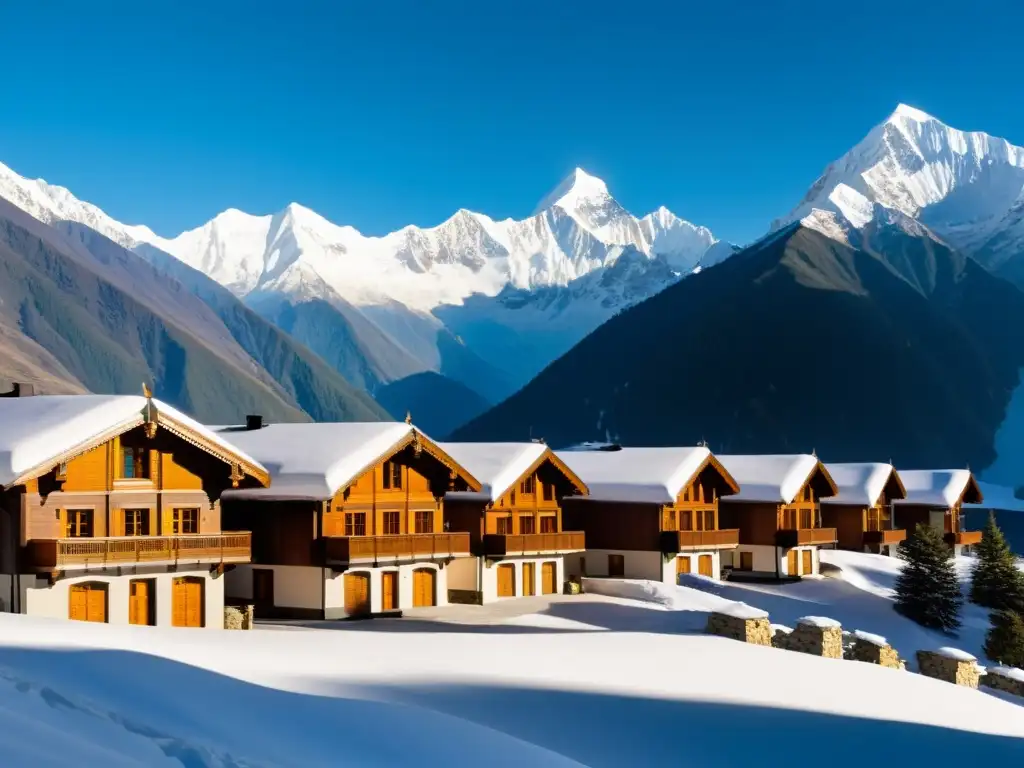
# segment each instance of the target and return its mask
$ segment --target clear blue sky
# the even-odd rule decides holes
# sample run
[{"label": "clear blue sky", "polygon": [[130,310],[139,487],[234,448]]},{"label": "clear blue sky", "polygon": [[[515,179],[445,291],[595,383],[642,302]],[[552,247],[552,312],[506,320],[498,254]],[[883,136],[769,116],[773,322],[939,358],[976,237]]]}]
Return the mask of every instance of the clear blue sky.
[{"label": "clear blue sky", "polygon": [[899,2],[617,2],[562,0],[510,2],[360,2],[108,1],[24,0],[0,3],[4,72],[0,108],[0,160],[20,173],[59,183],[123,221],[148,224],[165,236],[199,225],[227,206],[265,214],[296,200],[334,220],[377,235],[409,223],[433,226],[462,206],[498,217],[528,215],[537,201],[577,164],[602,177],[622,204],[638,215],[662,205],[734,242],[747,242],[795,204],[828,162],[842,154],[903,100],[959,128],[984,130],[1024,145],[1024,90],[1019,55],[1024,2]]}]

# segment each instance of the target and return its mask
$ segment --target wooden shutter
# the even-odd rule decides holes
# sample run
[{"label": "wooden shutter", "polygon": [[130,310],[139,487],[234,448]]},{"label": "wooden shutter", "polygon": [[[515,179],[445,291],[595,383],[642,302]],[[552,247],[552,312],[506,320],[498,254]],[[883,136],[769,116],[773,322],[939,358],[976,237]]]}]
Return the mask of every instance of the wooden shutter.
[{"label": "wooden shutter", "polygon": [[676,557],[676,574],[687,574],[691,573],[691,565],[689,557]]},{"label": "wooden shutter", "polygon": [[106,621],[106,600],[107,594],[105,588],[96,585],[92,585],[86,589],[87,601],[87,621],[105,623]]},{"label": "wooden shutter", "polygon": [[82,585],[71,585],[69,588],[69,618],[72,620],[84,621],[88,620],[87,598],[88,592],[88,588]]},{"label": "wooden shutter", "polygon": [[109,536],[125,536],[124,509],[112,509],[110,512],[110,527]]},{"label": "wooden shutter", "polygon": [[542,594],[554,594],[556,591],[557,567],[555,562],[546,562],[542,564]]},{"label": "wooden shutter", "polygon": [[522,592],[524,596],[531,596],[535,594],[535,563],[525,562],[522,565],[522,573],[523,585]]},{"label": "wooden shutter", "polygon": [[810,550],[803,550],[803,568],[802,572],[804,576],[813,573],[813,552]]},{"label": "wooden shutter", "polygon": [[348,615],[353,616],[364,615],[370,612],[370,601],[369,576],[365,573],[346,573],[344,579],[345,603],[345,610]]},{"label": "wooden shutter", "polygon": [[798,551],[794,549],[790,549],[787,555],[787,572],[789,576],[795,576],[799,575],[798,570]]},{"label": "wooden shutter", "polygon": [[515,590],[515,572],[514,565],[508,564],[498,566],[497,571],[497,591],[499,597],[514,597],[516,593]]},{"label": "wooden shutter", "polygon": [[186,616],[187,626],[192,627],[203,627],[203,617],[202,613],[203,605],[203,582],[196,580],[186,580],[186,587],[187,601]]},{"label": "wooden shutter", "polygon": [[698,571],[700,575],[711,577],[712,573],[713,559],[711,555],[700,555],[698,559]]}]

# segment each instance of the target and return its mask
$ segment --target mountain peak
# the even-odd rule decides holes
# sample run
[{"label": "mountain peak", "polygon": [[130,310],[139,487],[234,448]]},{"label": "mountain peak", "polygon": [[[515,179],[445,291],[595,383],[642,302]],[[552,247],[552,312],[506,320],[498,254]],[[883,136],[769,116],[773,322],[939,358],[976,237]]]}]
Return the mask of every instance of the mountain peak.
[{"label": "mountain peak", "polygon": [[540,202],[535,210],[535,214],[546,210],[556,205],[571,210],[581,201],[606,198],[610,197],[607,186],[603,180],[589,174],[581,168],[577,167]]},{"label": "mountain peak", "polygon": [[937,119],[921,110],[905,104],[900,103],[886,122],[890,122],[896,118],[905,118],[917,122],[937,121]]}]

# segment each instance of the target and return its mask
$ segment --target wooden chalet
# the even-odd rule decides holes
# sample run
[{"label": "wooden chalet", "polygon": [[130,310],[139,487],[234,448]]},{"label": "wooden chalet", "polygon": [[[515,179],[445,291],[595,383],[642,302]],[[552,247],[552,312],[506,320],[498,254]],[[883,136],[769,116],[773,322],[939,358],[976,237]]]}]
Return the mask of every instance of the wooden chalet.
[{"label": "wooden chalet", "polygon": [[822,525],[836,529],[838,547],[849,550],[879,554],[895,554],[895,550],[906,537],[906,530],[893,527],[892,501],[905,498],[906,492],[898,472],[888,463],[830,463],[825,466],[839,491],[833,496],[820,498]]},{"label": "wooden chalet", "polygon": [[223,628],[224,572],[250,560],[250,534],[245,531],[222,531],[220,497],[229,488],[261,487],[270,481],[264,466],[177,410],[149,396],[108,396],[90,395],[6,397],[0,400],[0,597],[5,611],[106,623]]},{"label": "wooden chalet", "polygon": [[777,578],[819,574],[819,547],[834,546],[837,538],[836,528],[823,527],[819,500],[836,494],[838,489],[824,465],[814,455],[798,454],[794,455],[718,455],[719,460],[740,486],[740,492],[722,500],[721,511],[723,525],[739,529],[739,545],[731,554],[733,570]]},{"label": "wooden chalet", "polygon": [[586,483],[591,493],[585,497],[571,497],[563,500],[565,524],[585,531],[587,551],[573,562],[572,575],[641,578],[676,584],[680,573],[694,573],[720,579],[722,553],[737,547],[740,532],[720,526],[719,501],[739,491],[738,483],[706,447],[679,447],[649,448],[641,447],[612,450],[571,450],[558,452],[559,457]]},{"label": "wooden chalet", "polygon": [[894,500],[895,522],[910,535],[918,524],[927,524],[942,532],[947,543],[958,556],[981,541],[982,531],[966,531],[963,518],[963,504],[982,504],[984,499],[978,484],[970,470],[900,470],[899,474],[906,489],[906,498]]},{"label": "wooden chalet", "polygon": [[478,491],[454,491],[446,494],[444,515],[447,527],[452,531],[469,531],[471,558],[458,559],[449,566],[448,586],[452,602],[488,603],[501,598],[558,593],[564,581],[564,555],[584,551],[585,543],[583,531],[564,529],[561,503],[564,499],[587,493],[587,486],[543,443],[442,443],[440,447],[483,484]]},{"label": "wooden chalet", "polygon": [[253,602],[257,616],[340,618],[391,613],[409,607],[447,604],[447,565],[470,554],[470,532],[446,529],[443,499],[448,490],[480,490],[480,483],[431,440],[407,422],[267,424],[252,416],[244,427],[217,427],[217,433],[266,464],[273,482],[267,489],[241,489],[225,494],[225,520],[246,522],[253,529],[253,564],[228,575],[228,598]]}]

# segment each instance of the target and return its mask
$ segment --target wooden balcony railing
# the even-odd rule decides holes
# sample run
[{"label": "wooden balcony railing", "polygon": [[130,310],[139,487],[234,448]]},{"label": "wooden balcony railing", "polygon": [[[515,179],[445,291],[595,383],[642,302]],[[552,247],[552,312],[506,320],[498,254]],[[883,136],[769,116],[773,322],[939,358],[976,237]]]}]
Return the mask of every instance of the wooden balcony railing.
[{"label": "wooden balcony railing", "polygon": [[327,561],[344,563],[363,560],[371,561],[413,557],[445,557],[468,556],[470,552],[469,535],[467,531],[450,533],[336,537],[329,537],[325,539]]},{"label": "wooden balcony railing", "polygon": [[483,535],[483,551],[485,556],[493,557],[526,555],[548,553],[584,551],[585,547],[585,534],[581,531],[567,532],[511,535],[489,534]]},{"label": "wooden balcony railing", "polygon": [[951,546],[956,545],[966,546],[979,544],[984,534],[980,531],[962,531],[957,533],[946,533],[944,536],[945,542]]},{"label": "wooden balcony railing", "polygon": [[178,563],[182,562],[245,563],[251,560],[251,534],[247,532],[225,532],[216,534],[191,534],[171,536],[110,537],[94,538],[67,538],[52,540],[30,540],[26,549],[32,566],[37,569],[60,569],[80,567],[102,567],[142,563]]},{"label": "wooden balcony railing", "polygon": [[781,529],[776,532],[776,545],[787,548],[797,546],[831,544],[837,541],[837,532],[835,528],[799,528],[797,529]]},{"label": "wooden balcony railing", "polygon": [[874,530],[864,531],[863,540],[866,545],[885,545],[898,544],[905,540],[907,532],[903,529],[887,529],[883,530]]},{"label": "wooden balcony railing", "polygon": [[739,543],[739,529],[724,529],[722,530],[692,531],[662,531],[661,536],[661,551],[667,553],[703,549],[735,548]]}]

